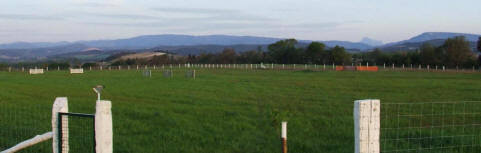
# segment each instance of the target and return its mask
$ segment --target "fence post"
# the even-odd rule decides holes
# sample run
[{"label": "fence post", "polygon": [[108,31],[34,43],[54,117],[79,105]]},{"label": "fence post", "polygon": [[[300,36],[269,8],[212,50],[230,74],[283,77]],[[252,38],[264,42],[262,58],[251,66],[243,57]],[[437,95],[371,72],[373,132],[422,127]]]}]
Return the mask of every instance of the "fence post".
[{"label": "fence post", "polygon": [[[58,113],[60,112],[64,113],[68,113],[68,101],[67,97],[57,97],[54,102],[52,109],[52,124],[53,142],[52,140],[53,153],[59,153],[59,149],[63,149],[60,151],[63,153],[68,153],[69,149],[68,138],[68,131],[65,131],[65,133],[62,133],[62,137],[66,138],[66,140],[62,140],[59,136],[58,126],[59,122],[58,123],[59,118],[57,117],[59,117]],[[66,115],[59,120],[62,120],[62,127],[68,128],[68,119]],[[57,146],[59,145],[59,141],[62,141],[62,146]]]},{"label": "fence post", "polygon": [[113,151],[113,141],[112,122],[111,105],[111,101],[99,100],[97,100],[96,103],[95,124],[96,153],[112,153]]},{"label": "fence post", "polygon": [[287,122],[285,121],[284,120],[281,124],[281,137],[282,153],[287,153]]},{"label": "fence post", "polygon": [[358,100],[354,102],[354,121],[355,125],[354,129],[355,137],[355,153],[380,153],[380,138],[379,140],[380,134],[380,100],[375,100],[370,99],[366,100]]}]

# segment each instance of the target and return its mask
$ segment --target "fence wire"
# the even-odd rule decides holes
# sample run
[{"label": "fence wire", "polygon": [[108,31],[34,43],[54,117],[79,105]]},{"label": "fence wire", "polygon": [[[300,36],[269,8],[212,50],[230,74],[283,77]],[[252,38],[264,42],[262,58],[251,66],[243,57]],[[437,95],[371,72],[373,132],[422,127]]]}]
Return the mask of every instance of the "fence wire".
[{"label": "fence wire", "polygon": [[62,142],[60,150],[61,150],[61,153],[94,153],[95,151],[94,119],[94,115],[85,114],[81,114],[68,113],[64,114],[61,114],[62,124],[58,125],[64,125],[60,127],[62,135],[60,135]]},{"label": "fence wire", "polygon": [[410,153],[477,153],[481,152],[481,102],[464,101],[466,102],[444,102],[422,103],[399,103],[395,104],[385,103],[381,104],[381,152]]},{"label": "fence wire", "polygon": [[[34,137],[37,135],[45,133],[51,131],[52,128],[51,123],[51,104],[43,104],[31,102],[21,102],[23,101],[10,102],[2,101],[0,98],[0,151],[5,150],[14,146],[21,142]],[[17,153],[52,153],[52,142],[53,141],[49,140],[24,149]]]}]

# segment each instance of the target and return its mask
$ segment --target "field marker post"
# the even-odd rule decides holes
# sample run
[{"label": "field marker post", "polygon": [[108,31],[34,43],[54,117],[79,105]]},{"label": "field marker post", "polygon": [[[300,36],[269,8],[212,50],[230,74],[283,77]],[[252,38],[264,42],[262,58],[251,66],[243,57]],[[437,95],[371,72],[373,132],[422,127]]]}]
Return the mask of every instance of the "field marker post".
[{"label": "field marker post", "polygon": [[11,67],[9,67],[9,72],[11,72]]},{"label": "field marker post", "polygon": [[325,62],[323,65],[323,68],[325,71],[326,67]]},{"label": "field marker post", "polygon": [[436,72],[438,70],[438,66],[436,64],[435,68]]},{"label": "field marker post", "polygon": [[281,135],[282,153],[287,153],[287,122],[285,121],[284,120],[281,124]]},{"label": "field marker post", "polygon": [[296,68],[296,64],[293,65],[294,71]]},{"label": "field marker post", "polygon": [[405,65],[403,63],[402,67],[403,71],[405,69]]},{"label": "field marker post", "polygon": [[129,66],[128,64],[127,69],[130,70],[130,65]]},{"label": "field marker post", "polygon": [[380,100],[372,99],[366,100],[356,100],[354,103],[354,119],[355,147],[355,153],[380,153],[380,106]]},{"label": "field marker post", "polygon": [[101,100],[97,100],[96,103],[95,124],[95,141],[96,153],[113,153],[113,138],[112,123],[111,102],[112,101]]},{"label": "field marker post", "polygon": [[[69,149],[68,138],[68,131],[58,131],[58,126],[60,126],[64,127],[68,129],[68,117],[66,116],[62,116],[61,120],[59,117],[60,117],[59,113],[68,113],[68,101],[67,97],[57,97],[54,102],[52,109],[52,128],[53,138],[52,145],[53,153],[59,153],[61,148],[61,153],[68,153]],[[59,146],[59,141],[61,141],[62,146]],[[67,138],[65,140],[61,139],[63,138]],[[58,121],[60,120],[61,122]],[[63,133],[58,133],[61,132]]]},{"label": "field marker post", "polygon": [[100,68],[101,72],[103,68],[101,65]]},{"label": "field marker post", "polygon": [[57,70],[60,71],[60,67],[58,66]]},{"label": "field marker post", "polygon": [[305,64],[304,69],[307,69],[307,64]]},{"label": "field marker post", "polygon": [[92,71],[92,66],[89,66],[89,70]]},{"label": "field marker post", "polygon": [[335,64],[333,62],[332,67],[333,71],[335,68]]},{"label": "field marker post", "polygon": [[22,67],[22,72],[24,72],[24,67]]},{"label": "field marker post", "polygon": [[419,68],[417,69],[421,70],[422,69],[421,64],[419,64]]},{"label": "field marker post", "polygon": [[395,64],[393,62],[392,67],[393,71],[395,68]]},{"label": "field marker post", "polygon": [[46,71],[50,70],[48,69],[48,67],[49,69],[48,65],[46,68]]}]

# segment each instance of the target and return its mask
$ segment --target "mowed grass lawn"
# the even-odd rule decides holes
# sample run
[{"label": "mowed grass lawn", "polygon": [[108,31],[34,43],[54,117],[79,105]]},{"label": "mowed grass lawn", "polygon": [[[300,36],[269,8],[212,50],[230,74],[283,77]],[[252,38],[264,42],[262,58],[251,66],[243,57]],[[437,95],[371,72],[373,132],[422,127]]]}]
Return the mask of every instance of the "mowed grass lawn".
[{"label": "mowed grass lawn", "polygon": [[[0,72],[0,101],[3,120],[0,124],[0,134],[20,132],[24,134],[10,134],[10,138],[2,138],[12,144],[22,140],[14,136],[29,137],[29,129],[40,129],[46,132],[50,127],[51,105],[56,97],[68,96],[70,112],[87,113],[94,113],[96,96],[92,90],[93,86],[101,84],[106,86],[102,94],[102,99],[112,100],[114,132],[114,152],[148,153],[152,152],[167,153],[267,153],[280,152],[280,121],[288,121],[288,142],[289,152],[302,153],[332,152],[339,153],[354,152],[353,101],[363,99],[381,99],[381,103],[433,102],[456,101],[481,101],[481,73],[388,72],[282,71],[263,70],[257,71],[235,70],[197,70],[197,79],[184,78],[184,70],[176,69],[173,78],[163,78],[161,70],[153,71],[151,78],[142,76],[142,71],[130,70],[88,71],[84,74],[71,75],[66,71],[50,71],[42,75],[33,75],[17,72]],[[14,125],[21,128],[7,128]]]}]

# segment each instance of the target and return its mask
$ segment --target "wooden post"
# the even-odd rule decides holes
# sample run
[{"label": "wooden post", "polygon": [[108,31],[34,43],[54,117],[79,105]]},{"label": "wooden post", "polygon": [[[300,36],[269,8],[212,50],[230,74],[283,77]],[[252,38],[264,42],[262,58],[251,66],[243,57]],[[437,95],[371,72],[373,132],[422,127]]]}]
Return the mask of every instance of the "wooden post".
[{"label": "wooden post", "polygon": [[354,102],[354,121],[355,125],[354,129],[355,137],[355,153],[380,153],[380,111],[380,100],[375,100],[370,99],[366,100],[358,100]]},{"label": "wooden post", "polygon": [[282,153],[287,153],[287,122],[285,121],[284,120],[281,124],[282,128],[281,129],[281,137]]}]

